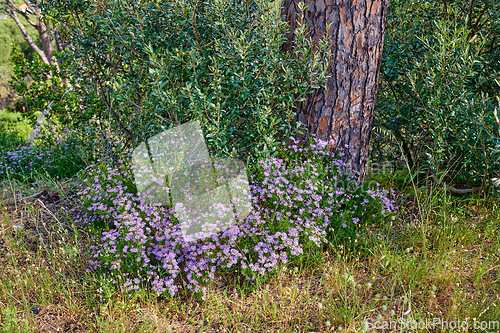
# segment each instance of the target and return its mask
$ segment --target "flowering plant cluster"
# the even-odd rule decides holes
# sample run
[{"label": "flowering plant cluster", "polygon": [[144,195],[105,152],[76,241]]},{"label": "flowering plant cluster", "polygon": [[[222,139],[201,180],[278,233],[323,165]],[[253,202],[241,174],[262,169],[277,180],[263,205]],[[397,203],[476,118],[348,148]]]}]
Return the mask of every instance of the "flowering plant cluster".
[{"label": "flowering plant cluster", "polygon": [[74,175],[84,167],[85,162],[81,154],[84,150],[82,146],[82,142],[77,131],[62,128],[52,123],[47,123],[39,131],[33,144],[21,144],[16,147],[0,147],[0,179],[8,177],[12,177],[22,180],[32,180],[36,174],[47,174],[53,177],[66,177]]},{"label": "flowering plant cluster", "polygon": [[286,269],[286,264],[314,252],[318,253],[328,242],[336,242],[348,234],[355,236],[367,222],[377,218],[381,219],[396,208],[384,189],[364,190],[357,186],[354,175],[349,174],[345,165],[328,150],[328,142],[314,140],[308,145],[293,145],[274,157],[256,164],[251,170],[251,198],[254,206],[249,216],[224,230],[194,241],[185,240],[171,207],[145,203],[137,193],[130,164],[124,159],[114,167],[100,162],[85,170],[77,198],[85,210],[79,218],[90,231],[91,243],[89,250],[89,272],[96,272],[106,280],[120,287],[124,293],[146,286],[163,295],[174,295],[181,288],[205,296],[206,286],[218,273],[228,273],[253,281],[280,267]]}]

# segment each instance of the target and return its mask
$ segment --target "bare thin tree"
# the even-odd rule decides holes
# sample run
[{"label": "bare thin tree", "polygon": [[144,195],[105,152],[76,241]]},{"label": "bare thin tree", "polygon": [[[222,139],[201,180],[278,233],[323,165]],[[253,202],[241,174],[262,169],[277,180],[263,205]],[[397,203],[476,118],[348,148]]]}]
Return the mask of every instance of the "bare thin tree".
[{"label": "bare thin tree", "polygon": [[[53,46],[52,39],[49,33],[50,26],[44,21],[41,9],[39,6],[39,0],[34,0],[33,2],[26,0],[20,5],[16,6],[12,0],[2,0],[0,3],[0,12],[8,16],[13,19],[19,28],[24,38],[29,45],[40,57],[43,62],[57,67],[59,70],[59,65],[53,54]],[[24,23],[20,20],[22,16],[27,23],[34,27],[37,31],[41,42],[41,48],[34,41],[33,37],[29,35]]]}]

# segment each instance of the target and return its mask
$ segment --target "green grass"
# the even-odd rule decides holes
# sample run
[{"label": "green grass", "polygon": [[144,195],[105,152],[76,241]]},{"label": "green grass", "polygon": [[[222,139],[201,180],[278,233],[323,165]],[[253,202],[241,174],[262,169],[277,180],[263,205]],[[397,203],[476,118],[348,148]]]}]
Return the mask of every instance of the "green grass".
[{"label": "green grass", "polygon": [[[130,299],[110,286],[91,282],[86,275],[85,235],[72,219],[77,209],[64,195],[72,187],[71,179],[63,183],[41,179],[29,185],[6,181],[1,185],[0,237],[4,242],[0,250],[0,284],[1,332],[15,331],[38,332],[66,331],[85,332],[322,332],[332,331],[357,332],[370,328],[369,323],[399,322],[466,321],[472,333],[472,321],[500,321],[500,205],[497,197],[484,194],[468,198],[456,198],[439,189],[410,189],[400,195],[402,208],[394,220],[390,220],[367,236],[377,244],[361,256],[354,256],[335,246],[324,254],[327,260],[325,265],[292,269],[282,275],[277,274],[250,293],[235,292],[237,285],[223,276],[219,277],[210,288],[205,302],[186,296],[165,299],[143,290]],[[44,190],[58,195],[34,197],[21,200]],[[36,315],[30,310],[36,305],[40,305],[40,313]],[[453,332],[458,330],[442,329],[438,324],[436,331]],[[497,332],[500,328],[492,328],[484,332]],[[416,329],[426,333],[429,329]]]},{"label": "green grass", "polygon": [[4,110],[3,109],[0,113],[0,121],[3,122],[9,123],[13,123],[17,122],[20,118],[20,114],[11,112]]},{"label": "green grass", "polygon": [[7,110],[0,110],[0,147],[6,148],[10,148],[15,147],[21,144],[25,144],[27,139],[28,139],[32,128],[27,120],[21,120],[21,113],[14,113]]}]

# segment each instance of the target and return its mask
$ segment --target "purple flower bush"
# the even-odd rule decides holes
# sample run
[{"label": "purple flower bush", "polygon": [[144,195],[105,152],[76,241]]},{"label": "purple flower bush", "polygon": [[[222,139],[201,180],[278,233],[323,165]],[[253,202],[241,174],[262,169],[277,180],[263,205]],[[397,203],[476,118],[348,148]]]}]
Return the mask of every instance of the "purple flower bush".
[{"label": "purple flower bush", "polygon": [[130,164],[126,158],[113,167],[100,162],[86,169],[82,176],[82,185],[77,194],[77,199],[85,211],[79,218],[87,228],[91,237],[89,252],[89,273],[94,272],[126,293],[146,286],[161,295],[174,295],[180,290],[187,290],[204,297],[207,284],[218,274],[232,274],[251,283],[308,255],[321,253],[329,242],[335,244],[349,237],[356,239],[368,223],[381,220],[396,209],[387,191],[380,188],[365,190],[356,184],[355,178],[340,159],[328,150],[328,142],[314,140],[308,145],[288,147],[274,157],[257,163],[249,169],[253,210],[247,218],[218,233],[190,242],[183,239],[181,230],[171,208],[156,204],[146,204],[137,193]]},{"label": "purple flower bush", "polygon": [[16,147],[0,147],[0,179],[8,177],[12,177],[21,180],[32,180],[37,174],[47,174],[53,177],[68,177],[73,175],[85,167],[85,163],[80,152],[85,151],[82,148],[82,141],[80,137],[80,132],[73,130],[62,129],[52,123],[47,123],[39,132],[35,141],[33,144],[21,144]]}]

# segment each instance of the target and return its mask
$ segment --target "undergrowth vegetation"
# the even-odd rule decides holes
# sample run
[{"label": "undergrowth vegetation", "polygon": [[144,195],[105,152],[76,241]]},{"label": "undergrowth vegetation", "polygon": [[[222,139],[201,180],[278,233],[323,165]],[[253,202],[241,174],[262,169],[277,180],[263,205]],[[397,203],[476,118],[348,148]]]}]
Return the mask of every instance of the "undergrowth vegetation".
[{"label": "undergrowth vegetation", "polygon": [[252,173],[251,196],[255,208],[245,220],[223,231],[194,242],[185,240],[182,231],[171,210],[159,204],[145,204],[136,193],[130,162],[124,161],[113,168],[101,164],[90,166],[84,174],[83,187],[77,194],[79,205],[85,210],[81,219],[91,235],[90,262],[91,269],[100,273],[107,281],[117,285],[125,292],[135,290],[144,285],[161,295],[175,295],[180,288],[186,288],[205,297],[206,285],[218,274],[231,274],[235,278],[253,282],[258,278],[264,278],[266,273],[285,268],[287,263],[296,263],[320,256],[327,244],[337,247],[346,240],[355,244],[368,225],[385,223],[396,206],[384,189],[365,190],[357,185],[355,175],[351,175],[345,164],[329,152],[329,143],[316,139],[308,145],[288,147],[275,157],[258,162]]},{"label": "undergrowth vegetation", "polygon": [[87,130],[77,131],[65,128],[61,128],[58,124],[52,123],[46,123],[39,131],[33,143],[29,144],[17,132],[8,132],[2,136],[6,146],[0,147],[0,179],[7,179],[12,178],[23,181],[32,181],[41,176],[47,176],[57,178],[62,178],[74,176],[79,171],[93,158],[93,150],[90,143],[86,140],[82,140],[81,136],[89,132]]},{"label": "undergrowth vegetation", "polygon": [[[333,331],[357,332],[370,330],[368,324],[392,320],[411,328],[421,321],[439,319],[441,324],[459,319],[472,329],[473,322],[482,323],[485,332],[496,332],[495,320],[499,318],[500,210],[496,197],[487,194],[459,199],[436,187],[424,189],[412,186],[412,178],[407,173],[398,183],[410,185],[397,187],[401,206],[392,219],[384,220],[364,235],[364,250],[361,255],[344,246],[328,245],[322,249],[314,247],[322,259],[305,261],[268,275],[268,279],[257,279],[258,284],[249,292],[227,271],[217,274],[206,287],[206,299],[202,301],[191,293],[180,292],[174,297],[161,297],[141,286],[131,294],[122,292],[116,285],[99,278],[100,274],[91,274],[95,280],[90,279],[86,269],[92,269],[87,253],[91,236],[80,223],[78,204],[67,199],[78,183],[39,179],[29,185],[6,180],[2,184],[2,217],[0,227],[0,261],[3,268],[0,274],[0,329],[6,333],[14,327],[20,332],[43,332],[59,329],[80,332],[197,332],[201,330],[215,332],[258,331],[288,332]],[[443,328],[438,324],[436,331],[452,332],[457,330]],[[17,200],[13,203],[13,192]]]}]

